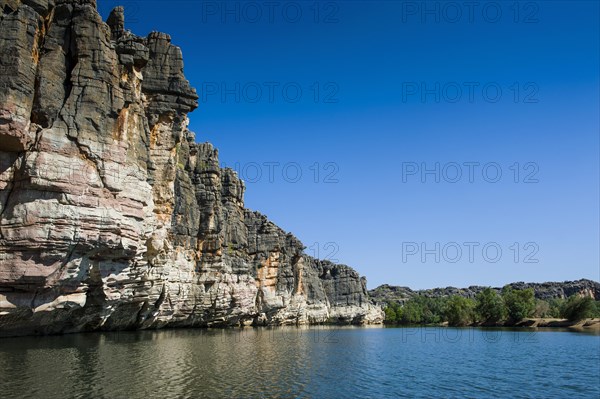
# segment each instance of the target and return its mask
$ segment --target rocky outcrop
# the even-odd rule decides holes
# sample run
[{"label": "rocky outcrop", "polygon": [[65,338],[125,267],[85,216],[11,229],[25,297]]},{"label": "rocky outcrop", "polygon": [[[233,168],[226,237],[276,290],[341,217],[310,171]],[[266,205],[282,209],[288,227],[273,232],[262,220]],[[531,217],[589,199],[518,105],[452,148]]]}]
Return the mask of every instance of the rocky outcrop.
[{"label": "rocky outcrop", "polygon": [[[600,300],[600,283],[595,281],[583,279],[576,281],[536,283],[529,283],[519,282],[508,285],[514,289],[523,289],[532,288],[537,299],[545,300],[556,299],[564,299],[576,294],[590,297],[596,300]],[[369,291],[370,298],[375,303],[383,304],[395,302],[402,303],[416,296],[437,297],[444,297],[456,295],[472,298],[487,287],[481,286],[473,286],[466,288],[458,288],[452,287],[423,290],[414,291],[407,287],[400,287],[387,285],[383,285],[373,290]],[[500,288],[494,288],[499,293],[502,289]]]},{"label": "rocky outcrop", "polygon": [[198,96],[183,74],[182,52],[166,34],[155,32],[141,38],[126,30],[122,7],[115,8],[105,23],[97,12],[95,0],[0,0],[0,67],[0,203],[0,335],[39,334],[103,330],[196,326],[259,325],[334,322],[353,323],[378,323],[384,318],[379,307],[370,304],[365,281],[351,268],[314,259],[304,254],[302,243],[270,222],[264,215],[244,209],[244,184],[232,170],[219,168],[218,152],[209,144],[197,144],[194,134],[187,129],[187,114],[196,108]]}]

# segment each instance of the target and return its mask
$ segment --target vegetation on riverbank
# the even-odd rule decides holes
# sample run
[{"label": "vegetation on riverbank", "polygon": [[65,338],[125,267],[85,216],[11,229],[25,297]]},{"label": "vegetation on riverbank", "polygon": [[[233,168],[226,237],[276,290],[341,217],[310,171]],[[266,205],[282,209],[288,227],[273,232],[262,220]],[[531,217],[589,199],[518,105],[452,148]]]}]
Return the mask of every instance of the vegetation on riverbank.
[{"label": "vegetation on riverbank", "polygon": [[566,319],[570,322],[575,323],[585,319],[600,317],[600,301],[596,301],[592,298],[574,295],[566,299],[559,299],[543,300],[535,298],[533,288],[519,290],[506,286],[500,294],[488,287],[472,298],[456,295],[444,297],[434,297],[420,296],[414,297],[402,303],[398,302],[389,302],[385,304],[386,324],[438,324],[447,323],[451,326],[484,325],[517,325],[527,318],[535,318]]}]

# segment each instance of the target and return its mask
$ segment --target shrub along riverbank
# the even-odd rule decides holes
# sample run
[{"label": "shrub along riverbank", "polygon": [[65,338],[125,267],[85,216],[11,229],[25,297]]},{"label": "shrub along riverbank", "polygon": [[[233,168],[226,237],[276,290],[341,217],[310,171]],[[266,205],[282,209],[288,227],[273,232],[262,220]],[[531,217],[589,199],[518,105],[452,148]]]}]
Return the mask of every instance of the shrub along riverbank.
[{"label": "shrub along riverbank", "polygon": [[480,292],[473,299],[457,295],[444,297],[438,297],[416,296],[402,303],[396,302],[389,302],[385,304],[386,324],[438,324],[447,323],[451,326],[464,326],[473,325],[494,326],[505,325],[509,326],[520,325],[532,325],[522,321],[529,318],[546,319],[564,319],[573,324],[586,319],[600,317],[600,301],[596,301],[592,298],[574,295],[566,299],[554,299],[546,301],[535,298],[533,289],[516,290],[508,286],[499,293],[489,287]]}]

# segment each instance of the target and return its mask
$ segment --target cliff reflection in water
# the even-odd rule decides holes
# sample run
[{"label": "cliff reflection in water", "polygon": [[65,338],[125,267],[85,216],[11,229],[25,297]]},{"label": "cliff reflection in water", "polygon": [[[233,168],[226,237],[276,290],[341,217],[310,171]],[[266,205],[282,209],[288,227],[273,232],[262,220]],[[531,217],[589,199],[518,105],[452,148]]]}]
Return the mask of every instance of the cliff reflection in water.
[{"label": "cliff reflection in water", "polygon": [[86,334],[61,336],[0,339],[0,396],[8,398],[128,398],[132,399],[163,398],[355,398],[474,397],[513,397],[518,390],[520,397],[571,398],[600,396],[600,336],[566,331],[420,327],[398,328],[321,327],[305,328],[283,327],[212,330],[176,330]]}]

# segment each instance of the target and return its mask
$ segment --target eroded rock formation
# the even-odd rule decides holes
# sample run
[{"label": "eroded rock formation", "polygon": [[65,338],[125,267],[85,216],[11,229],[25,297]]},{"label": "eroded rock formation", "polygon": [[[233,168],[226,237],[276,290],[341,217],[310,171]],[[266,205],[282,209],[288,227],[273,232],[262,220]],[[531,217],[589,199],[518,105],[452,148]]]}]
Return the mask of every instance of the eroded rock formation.
[{"label": "eroded rock formation", "polygon": [[166,34],[156,32],[141,38],[126,30],[122,7],[115,8],[105,23],[97,12],[95,0],[0,0],[0,87],[0,335],[35,334],[121,329],[252,324],[284,324],[329,322],[362,323],[381,322],[383,312],[369,302],[365,280],[349,267],[320,261],[305,255],[303,244],[259,214],[244,208],[244,185],[232,170],[220,169],[217,150],[209,144],[197,144],[194,134],[187,129],[187,114],[196,108],[198,96],[183,74],[182,52]]},{"label": "eroded rock formation", "polygon": [[[558,299],[564,299],[576,294],[578,295],[590,297],[596,300],[600,300],[600,283],[595,281],[584,279],[576,281],[533,283],[515,282],[508,285],[514,289],[525,289],[532,288],[537,299],[545,300]],[[451,287],[422,290],[413,290],[407,287],[403,287],[386,285],[383,285],[373,290],[369,291],[370,297],[373,302],[382,304],[394,302],[401,303],[419,295],[423,296],[436,298],[457,295],[473,298],[487,287],[481,286],[471,286],[467,288],[459,288]],[[493,289],[500,293],[502,288],[497,287]]]}]

